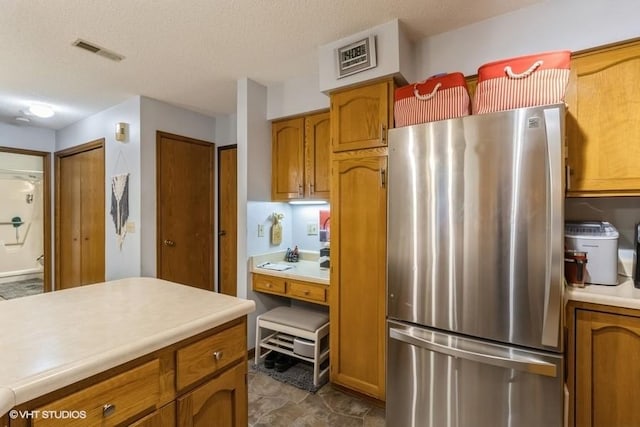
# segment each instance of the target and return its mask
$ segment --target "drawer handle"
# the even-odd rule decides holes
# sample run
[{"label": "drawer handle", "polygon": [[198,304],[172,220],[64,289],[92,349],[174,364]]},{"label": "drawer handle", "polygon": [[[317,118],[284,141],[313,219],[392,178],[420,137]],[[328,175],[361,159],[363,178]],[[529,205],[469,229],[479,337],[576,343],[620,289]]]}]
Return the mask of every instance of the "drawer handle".
[{"label": "drawer handle", "polygon": [[271,288],[272,287],[271,283],[266,283],[266,285],[264,285],[268,288]]},{"label": "drawer handle", "polygon": [[103,415],[103,417],[107,417],[111,415],[115,412],[116,408],[117,407],[113,404],[108,403],[108,404],[103,405],[102,411]]},{"label": "drawer handle", "polygon": [[213,353],[213,357],[216,361],[220,361],[221,360],[223,356],[223,352],[221,351],[217,351]]},{"label": "drawer handle", "polygon": [[305,295],[309,295],[310,291],[309,293],[309,290],[304,290],[303,294]]}]

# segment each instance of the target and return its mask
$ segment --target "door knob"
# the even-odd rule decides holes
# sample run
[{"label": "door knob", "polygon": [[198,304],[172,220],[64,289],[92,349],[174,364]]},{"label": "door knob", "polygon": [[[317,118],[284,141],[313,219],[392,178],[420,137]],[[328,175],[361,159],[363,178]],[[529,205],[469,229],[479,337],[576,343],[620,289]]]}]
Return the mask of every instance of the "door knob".
[{"label": "door knob", "polygon": [[218,232],[218,236],[224,236],[226,235],[226,231],[224,230],[222,230]]},{"label": "door knob", "polygon": [[164,240],[164,244],[171,247],[175,246],[175,242],[171,240]]}]

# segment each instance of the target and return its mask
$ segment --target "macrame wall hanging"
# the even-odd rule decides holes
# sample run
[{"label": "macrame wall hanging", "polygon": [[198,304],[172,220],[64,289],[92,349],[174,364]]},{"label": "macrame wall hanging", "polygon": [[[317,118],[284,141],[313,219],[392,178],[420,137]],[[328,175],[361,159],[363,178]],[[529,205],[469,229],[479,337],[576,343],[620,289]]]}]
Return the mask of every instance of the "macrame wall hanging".
[{"label": "macrame wall hanging", "polygon": [[129,173],[123,173],[112,177],[111,184],[111,188],[112,192],[111,197],[111,215],[114,222],[118,246],[122,251],[122,246],[126,233],[126,224],[128,219],[129,213]]}]

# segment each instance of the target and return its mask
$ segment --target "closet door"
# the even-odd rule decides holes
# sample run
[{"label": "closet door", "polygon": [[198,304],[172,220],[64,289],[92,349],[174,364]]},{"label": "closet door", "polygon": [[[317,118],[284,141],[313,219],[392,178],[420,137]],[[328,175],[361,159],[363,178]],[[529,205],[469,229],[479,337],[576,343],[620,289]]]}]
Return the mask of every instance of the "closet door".
[{"label": "closet door", "polygon": [[104,140],[99,140],[56,153],[56,231],[55,235],[56,247],[56,289],[63,289],[105,281],[105,185],[104,162]]}]

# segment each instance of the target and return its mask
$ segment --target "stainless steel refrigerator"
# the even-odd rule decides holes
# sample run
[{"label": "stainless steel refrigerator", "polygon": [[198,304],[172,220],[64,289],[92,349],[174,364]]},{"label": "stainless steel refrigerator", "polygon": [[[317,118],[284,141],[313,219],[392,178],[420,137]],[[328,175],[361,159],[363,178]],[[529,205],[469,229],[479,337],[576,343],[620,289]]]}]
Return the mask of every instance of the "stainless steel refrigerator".
[{"label": "stainless steel refrigerator", "polygon": [[562,317],[563,297],[563,186],[562,145],[564,106],[553,105],[459,118],[389,130],[388,227],[388,316],[387,425],[397,427],[415,426],[434,427],[546,427],[563,425],[564,384]]}]

